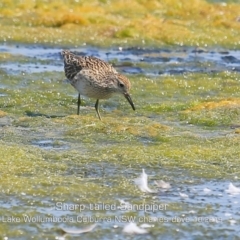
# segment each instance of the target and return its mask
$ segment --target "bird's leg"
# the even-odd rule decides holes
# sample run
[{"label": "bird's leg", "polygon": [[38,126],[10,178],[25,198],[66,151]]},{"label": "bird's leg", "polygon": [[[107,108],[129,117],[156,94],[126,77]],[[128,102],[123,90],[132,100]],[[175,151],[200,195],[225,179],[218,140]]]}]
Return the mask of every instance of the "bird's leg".
[{"label": "bird's leg", "polygon": [[79,115],[81,102],[80,93],[78,95],[78,102],[77,115]]},{"label": "bird's leg", "polygon": [[100,115],[98,106],[99,102],[99,100],[98,98],[95,104],[95,109],[99,118],[99,120],[102,120]]}]

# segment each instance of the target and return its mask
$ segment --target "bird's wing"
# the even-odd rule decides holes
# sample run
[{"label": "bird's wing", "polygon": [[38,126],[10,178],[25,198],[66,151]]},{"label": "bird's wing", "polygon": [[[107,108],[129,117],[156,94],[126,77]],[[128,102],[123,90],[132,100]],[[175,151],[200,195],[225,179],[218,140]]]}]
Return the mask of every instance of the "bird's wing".
[{"label": "bird's wing", "polygon": [[83,69],[81,70],[77,73],[73,79],[74,80],[85,80],[89,82],[93,82],[96,81],[97,75],[93,73],[95,72],[90,69]]},{"label": "bird's wing", "polygon": [[117,73],[117,72],[112,66],[112,65],[100,59],[94,57],[84,56],[79,56],[72,53],[68,51],[62,51],[62,55],[64,59],[64,64],[65,74],[68,79],[73,79],[81,70],[86,69],[92,70],[96,73],[95,74],[107,72]]},{"label": "bird's wing", "polygon": [[101,73],[101,71],[96,71],[92,69],[83,69],[77,73],[73,79],[74,82],[83,80],[88,82],[89,84],[90,85],[99,87],[100,86],[102,88],[109,88],[113,83],[112,77],[110,77],[114,74],[111,72],[104,72],[104,74]]}]

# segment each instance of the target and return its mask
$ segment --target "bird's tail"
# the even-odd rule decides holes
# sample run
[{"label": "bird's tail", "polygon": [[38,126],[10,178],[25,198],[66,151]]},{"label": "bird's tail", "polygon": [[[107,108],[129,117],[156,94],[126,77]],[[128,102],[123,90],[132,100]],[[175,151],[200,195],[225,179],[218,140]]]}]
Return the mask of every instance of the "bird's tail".
[{"label": "bird's tail", "polygon": [[62,50],[61,54],[64,60],[64,62],[68,63],[69,64],[74,61],[74,58],[78,57],[73,53],[67,50]]},{"label": "bird's tail", "polygon": [[63,57],[64,61],[64,68],[66,77],[70,80],[72,80],[76,75],[82,68],[80,62],[80,57],[79,57],[71,52],[67,50],[63,50],[61,53]]}]

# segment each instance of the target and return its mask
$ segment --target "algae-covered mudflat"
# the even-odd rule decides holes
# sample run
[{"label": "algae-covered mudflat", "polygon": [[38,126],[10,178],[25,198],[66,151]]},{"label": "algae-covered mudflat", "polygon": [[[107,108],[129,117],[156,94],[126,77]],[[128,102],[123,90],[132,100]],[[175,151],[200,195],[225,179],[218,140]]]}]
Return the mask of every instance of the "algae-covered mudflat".
[{"label": "algae-covered mudflat", "polygon": [[[239,22],[240,4],[236,1],[216,3],[201,1],[121,1],[11,1],[1,1],[0,54],[0,234],[3,239],[108,239],[237,239],[240,233],[238,228],[240,221],[239,215],[240,173],[240,79]],[[102,121],[98,120],[94,107],[95,99],[84,98],[79,117],[77,114],[77,92],[65,79],[60,51],[65,47],[82,55],[93,55],[111,63],[115,68],[129,78],[132,84],[131,95],[137,110],[132,110],[125,98],[119,96],[100,102]],[[153,192],[143,193],[136,184],[143,168],[148,176],[148,186]],[[144,235],[132,234],[122,232],[129,221],[135,221]],[[84,234],[64,234],[64,229],[79,230],[97,223],[96,228]]]},{"label": "algae-covered mudflat", "polygon": [[0,2],[0,40],[8,42],[11,41],[17,41],[25,43],[43,43],[57,45],[77,45],[86,43],[101,46],[117,45],[119,44],[127,46],[136,44],[145,46],[150,44],[156,46],[168,44],[173,45],[179,45],[206,46],[219,45],[234,48],[239,48],[239,40],[240,22],[239,17],[240,9],[239,0],[217,1],[191,0],[193,1],[177,0],[165,0],[161,1],[157,0],[134,0],[130,1],[124,0],[92,0],[84,1],[46,0],[42,1],[28,0],[23,1],[19,0],[5,0]]},{"label": "algae-covered mudflat", "polygon": [[[166,49],[120,49],[76,48],[72,50],[86,54],[98,56],[113,63],[119,71],[126,73],[132,84],[131,94],[137,109],[133,112],[125,99],[121,96],[100,102],[103,121],[99,121],[93,108],[94,100],[85,98],[80,116],[76,115],[77,92],[64,79],[63,66],[59,48],[17,45],[2,45],[1,60],[0,111],[1,137],[1,224],[0,228],[2,235],[10,238],[23,239],[36,235],[46,238],[61,237],[61,227],[72,227],[79,228],[97,222],[98,226],[95,231],[86,235],[86,239],[111,239],[117,234],[120,239],[125,238],[122,229],[131,216],[137,224],[148,223],[151,227],[145,238],[189,238],[197,228],[198,236],[225,236],[239,234],[234,227],[240,221],[237,213],[239,209],[237,197],[226,192],[231,182],[239,186],[239,108],[240,102],[239,95],[240,85],[237,65],[223,59],[239,59],[239,51],[215,50],[200,52],[190,48]],[[149,186],[158,192],[145,194],[138,189],[133,180],[138,177],[143,168],[149,175]],[[122,202],[147,207],[158,205],[167,207],[163,210],[156,211],[139,209],[121,210]],[[166,191],[161,190],[153,182],[163,180],[170,183],[172,187]],[[110,204],[112,209],[106,209],[105,204]],[[91,204],[96,204],[96,209],[90,208]],[[161,223],[161,219],[168,220]]]}]

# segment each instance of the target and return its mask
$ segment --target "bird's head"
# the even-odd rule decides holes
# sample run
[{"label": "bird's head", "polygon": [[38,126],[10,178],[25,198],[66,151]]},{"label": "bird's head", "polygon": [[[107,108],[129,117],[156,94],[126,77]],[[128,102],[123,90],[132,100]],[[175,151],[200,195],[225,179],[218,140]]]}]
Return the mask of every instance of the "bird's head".
[{"label": "bird's head", "polygon": [[117,75],[116,73],[116,80],[114,82],[115,87],[116,91],[117,92],[124,95],[124,96],[127,100],[131,106],[134,111],[135,109],[135,107],[129,93],[131,86],[131,84],[127,77],[124,76],[118,73]]}]

